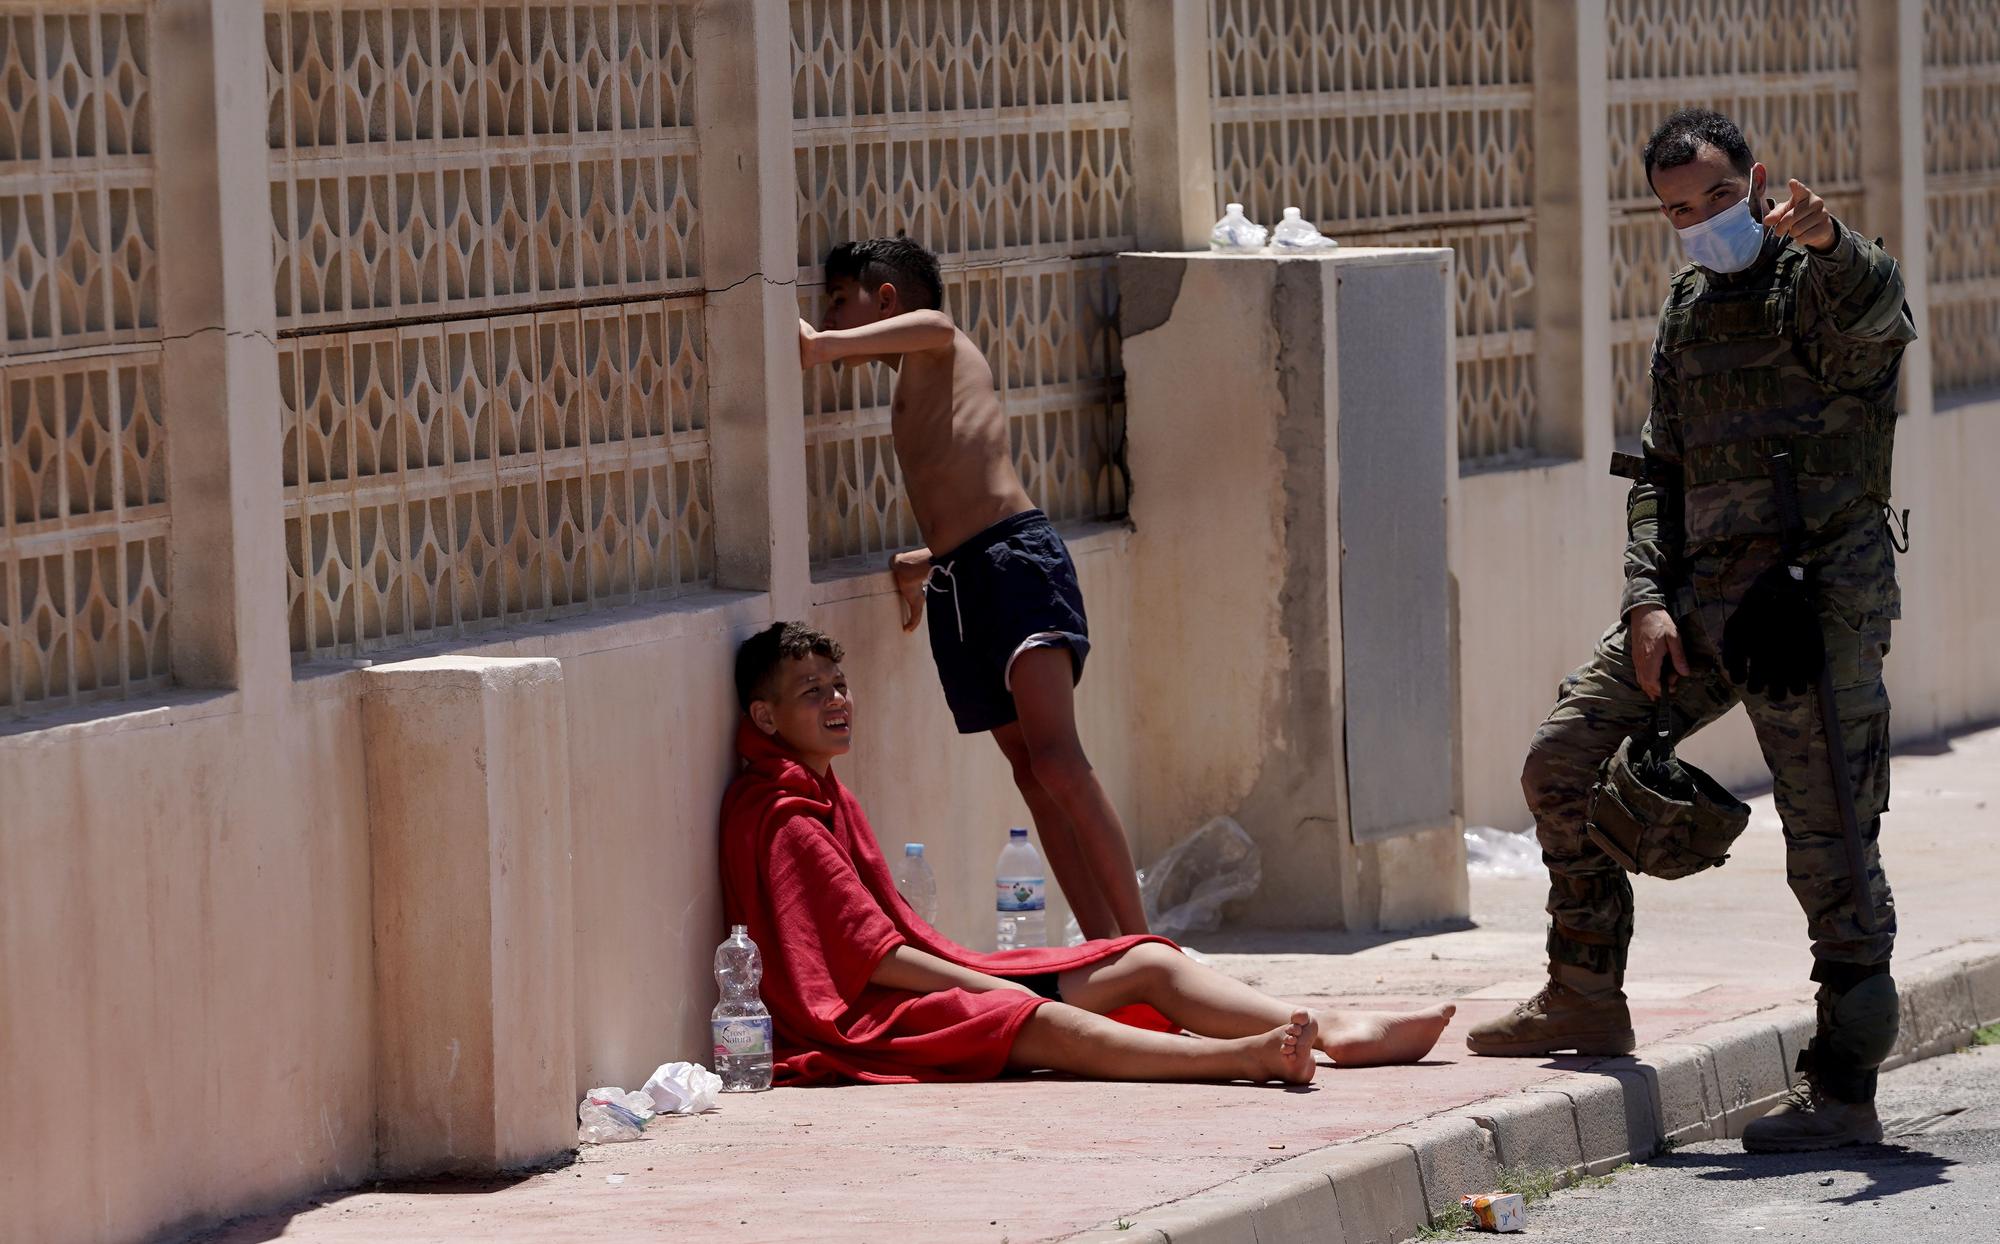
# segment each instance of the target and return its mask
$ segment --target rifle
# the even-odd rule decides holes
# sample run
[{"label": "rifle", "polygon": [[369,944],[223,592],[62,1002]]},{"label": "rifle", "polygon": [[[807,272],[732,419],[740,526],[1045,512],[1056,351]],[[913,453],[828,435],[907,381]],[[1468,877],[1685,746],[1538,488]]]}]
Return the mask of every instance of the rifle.
[{"label": "rifle", "polygon": [[[1830,659],[1822,654],[1817,689],[1820,716],[1843,836],[1852,895],[1861,929],[1872,934],[1878,930],[1878,917],[1866,879],[1865,850],[1858,824],[1848,760],[1834,696],[1833,676]],[[1812,594],[1813,583],[1800,555],[1805,538],[1794,465],[1788,452],[1777,452],[1768,457],[1783,534],[1782,553],[1783,571]]]}]

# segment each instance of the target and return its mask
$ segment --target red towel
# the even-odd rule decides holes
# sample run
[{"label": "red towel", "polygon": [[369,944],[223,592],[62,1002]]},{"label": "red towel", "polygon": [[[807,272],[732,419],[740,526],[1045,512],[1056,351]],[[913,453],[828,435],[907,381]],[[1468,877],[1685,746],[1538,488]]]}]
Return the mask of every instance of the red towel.
[{"label": "red towel", "polygon": [[[832,772],[818,777],[784,746],[745,720],[739,726],[737,745],[742,767],[723,800],[721,860],[725,910],[729,923],[746,925],[764,960],[761,995],[774,1020],[778,1084],[839,1079],[886,1083],[990,1079],[1001,1074],[1020,1026],[1045,999],[1013,991],[976,993],[955,989],[921,995],[874,985],[868,979],[891,949],[906,944],[975,970],[1015,976],[1072,969],[1101,961],[1141,942],[1167,939],[1139,936],[1086,943],[1082,946],[979,954],[951,942],[917,916],[900,895],[862,809]],[[1152,1008],[1136,1007],[1114,1016],[1143,1027],[1173,1030]]]}]

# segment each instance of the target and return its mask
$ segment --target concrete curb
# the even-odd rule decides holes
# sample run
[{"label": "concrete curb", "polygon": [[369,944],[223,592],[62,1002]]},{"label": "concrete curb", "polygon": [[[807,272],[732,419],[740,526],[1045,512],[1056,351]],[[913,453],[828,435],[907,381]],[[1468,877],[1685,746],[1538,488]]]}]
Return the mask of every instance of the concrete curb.
[{"label": "concrete curb", "polygon": [[[1184,1198],[1066,1238],[1072,1244],[1400,1244],[1433,1222],[1461,1193],[1491,1190],[1507,1170],[1559,1171],[1562,1184],[1655,1155],[1665,1143],[1739,1137],[1743,1125],[1773,1107],[1789,1088],[1794,1058],[1813,1032],[1815,1017],[1810,1006],[1792,1006],[1730,1020],[1491,1099],[1439,1113],[1372,1137],[1297,1155]],[[1917,958],[1897,972],[1902,1009],[1901,1034],[1885,1070],[1963,1047],[1982,1024],[2000,1020],[2000,942],[1970,943]]]}]

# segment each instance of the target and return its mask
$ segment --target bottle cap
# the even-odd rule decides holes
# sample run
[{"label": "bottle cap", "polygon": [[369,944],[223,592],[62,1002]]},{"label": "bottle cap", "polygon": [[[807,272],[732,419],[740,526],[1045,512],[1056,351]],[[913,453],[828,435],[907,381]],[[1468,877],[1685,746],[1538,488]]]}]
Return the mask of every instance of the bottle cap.
[{"label": "bottle cap", "polygon": [[1026,828],[1015,827],[1009,829],[1009,835],[1010,839],[1026,839],[1028,832]]},{"label": "bottle cap", "polygon": [[906,843],[904,846],[904,852],[906,856],[915,857],[922,857],[924,853],[924,844],[920,843]]},{"label": "bottle cap", "polygon": [[1296,220],[1301,218],[1301,210],[1296,207],[1285,207],[1283,210],[1283,217],[1288,220]]},{"label": "bottle cap", "polygon": [[732,937],[740,935],[747,936],[747,926],[742,924],[733,924],[730,931]]}]

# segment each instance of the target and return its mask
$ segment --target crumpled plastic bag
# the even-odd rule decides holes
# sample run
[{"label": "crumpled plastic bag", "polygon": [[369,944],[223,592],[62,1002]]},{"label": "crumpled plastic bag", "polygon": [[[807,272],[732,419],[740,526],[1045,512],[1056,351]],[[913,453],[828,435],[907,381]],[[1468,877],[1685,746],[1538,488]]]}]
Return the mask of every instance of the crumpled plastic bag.
[{"label": "crumpled plastic bag", "polygon": [[[1261,882],[1261,851],[1247,832],[1230,817],[1219,815],[1163,854],[1151,867],[1137,872],[1142,904],[1151,932],[1178,941],[1189,933],[1210,932],[1220,927],[1225,905],[1252,896]],[[1078,945],[1084,940],[1073,916],[1064,930],[1066,945]],[[1207,961],[1193,951],[1187,952],[1199,962]]]},{"label": "crumpled plastic bag", "polygon": [[1466,848],[1468,875],[1477,878],[1517,879],[1538,876],[1544,871],[1539,841],[1533,832],[1512,833],[1488,826],[1471,826],[1462,831]]},{"label": "crumpled plastic bag", "polygon": [[627,1092],[620,1087],[607,1086],[591,1090],[578,1106],[578,1143],[597,1144],[639,1140],[643,1134],[647,1122],[656,1113],[652,1098],[644,1092]]},{"label": "crumpled plastic bag", "polygon": [[646,1083],[644,1089],[655,1109],[662,1114],[691,1115],[714,1109],[722,1083],[720,1076],[695,1063],[673,1062],[660,1065]]},{"label": "crumpled plastic bag", "polygon": [[1189,933],[1213,931],[1221,926],[1224,905],[1253,895],[1261,882],[1261,851],[1246,831],[1230,817],[1218,815],[1172,848],[1146,869],[1140,888],[1150,930],[1176,941]]}]

